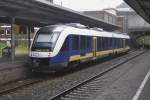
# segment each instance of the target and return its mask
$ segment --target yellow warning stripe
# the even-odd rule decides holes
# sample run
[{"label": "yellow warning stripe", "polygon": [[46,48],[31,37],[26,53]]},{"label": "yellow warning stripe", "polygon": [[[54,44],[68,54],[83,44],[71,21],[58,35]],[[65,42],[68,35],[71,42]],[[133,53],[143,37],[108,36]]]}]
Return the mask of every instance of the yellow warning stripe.
[{"label": "yellow warning stripe", "polygon": [[[96,56],[101,56],[105,55],[110,54],[112,53],[112,55],[114,51],[115,52],[119,53],[128,51],[130,48],[128,47],[124,48],[122,48],[110,50],[102,51],[98,51],[96,52]],[[89,53],[86,53],[84,56],[80,55],[76,55],[70,56],[69,61],[77,61],[82,59],[93,58],[94,57],[93,52]]]}]

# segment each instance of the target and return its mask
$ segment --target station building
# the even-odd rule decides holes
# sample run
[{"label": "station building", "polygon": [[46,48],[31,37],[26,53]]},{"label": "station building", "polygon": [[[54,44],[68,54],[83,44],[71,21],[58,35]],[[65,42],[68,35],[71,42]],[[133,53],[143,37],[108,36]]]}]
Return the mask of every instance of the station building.
[{"label": "station building", "polygon": [[85,11],[84,14],[98,18],[106,22],[107,23],[113,24],[116,25],[116,18],[117,20],[116,11],[115,9],[104,9],[106,10],[98,11]]},{"label": "station building", "polygon": [[117,7],[117,16],[123,16],[125,21],[124,26],[123,24],[124,28],[124,32],[127,33],[129,33],[132,38],[132,42],[134,43],[134,46],[139,47],[143,45],[144,43],[144,45],[149,47],[150,45],[150,40],[149,42],[150,38],[149,34],[150,32],[150,24],[148,23],[140,16],[132,9],[125,3],[123,3]]},{"label": "station building", "polygon": [[[124,33],[128,33],[132,38],[132,42],[136,47],[144,43],[140,43],[145,41],[145,43],[147,42],[148,38],[144,38],[146,39],[143,41],[141,41],[141,39],[143,40],[143,38],[140,37],[145,37],[146,34],[146,37],[150,37],[148,36],[150,32],[150,24],[148,23],[132,9],[125,3],[123,3],[119,5],[116,9],[112,8],[104,9],[100,11],[85,11],[84,13],[91,16],[98,18],[108,23],[114,24],[120,26],[120,29],[116,31],[118,31]],[[150,43],[148,43],[149,44],[150,46]]]}]

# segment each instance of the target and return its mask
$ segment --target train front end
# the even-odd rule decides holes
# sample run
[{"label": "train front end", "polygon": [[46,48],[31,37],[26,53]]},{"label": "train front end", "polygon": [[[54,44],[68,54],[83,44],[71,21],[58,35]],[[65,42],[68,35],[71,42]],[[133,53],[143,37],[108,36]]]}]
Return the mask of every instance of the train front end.
[{"label": "train front end", "polygon": [[31,46],[29,55],[30,57],[31,64],[32,70],[37,71],[47,71],[52,70],[50,71],[54,70],[53,67],[50,66],[50,62],[52,57],[53,50],[57,41],[57,38],[58,40],[60,33],[61,35],[62,27],[60,31],[60,27],[59,30],[57,26],[47,26],[42,28],[36,33],[36,34],[34,38]]}]

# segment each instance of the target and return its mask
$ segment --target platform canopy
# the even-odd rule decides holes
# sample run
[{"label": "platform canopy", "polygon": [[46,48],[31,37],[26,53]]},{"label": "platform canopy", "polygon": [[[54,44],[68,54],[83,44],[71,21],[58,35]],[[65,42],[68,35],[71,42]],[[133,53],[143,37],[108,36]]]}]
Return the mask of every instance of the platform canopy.
[{"label": "platform canopy", "polygon": [[75,11],[50,3],[43,0],[0,0],[0,23],[10,23],[10,18],[15,18],[15,23],[22,25],[38,26],[42,26],[47,25],[59,23],[80,23],[86,25],[90,27],[99,27],[104,29],[105,30],[111,31],[115,30],[119,28],[120,27],[112,24],[109,24],[101,20],[100,19],[85,15],[82,13]]},{"label": "platform canopy", "polygon": [[149,23],[150,23],[150,0],[123,0],[131,7],[142,17]]}]

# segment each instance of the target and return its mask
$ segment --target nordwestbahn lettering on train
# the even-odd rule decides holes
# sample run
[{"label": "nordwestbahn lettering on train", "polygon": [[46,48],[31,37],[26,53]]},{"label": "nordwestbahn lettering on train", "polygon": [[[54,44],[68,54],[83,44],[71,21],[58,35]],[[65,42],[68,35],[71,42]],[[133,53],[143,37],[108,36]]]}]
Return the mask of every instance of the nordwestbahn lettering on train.
[{"label": "nordwestbahn lettering on train", "polygon": [[102,30],[98,28],[88,28],[85,26],[80,24],[74,23],[69,23],[71,24],[56,25],[52,25],[41,28],[36,34],[34,38],[30,49],[30,53],[29,55],[31,59],[33,69],[37,71],[57,71],[58,69],[67,68],[69,64],[76,65],[82,62],[93,60],[107,56],[122,53],[128,52],[130,48],[129,49],[128,43],[130,38],[128,35],[124,34],[118,34],[114,32],[107,32]]}]

